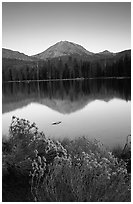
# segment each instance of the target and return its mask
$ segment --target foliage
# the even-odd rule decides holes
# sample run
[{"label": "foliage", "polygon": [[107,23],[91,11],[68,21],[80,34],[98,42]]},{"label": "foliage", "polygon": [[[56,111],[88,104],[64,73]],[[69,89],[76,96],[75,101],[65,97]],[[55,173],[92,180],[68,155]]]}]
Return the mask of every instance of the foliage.
[{"label": "foliage", "polygon": [[[9,140],[6,142],[5,140],[3,143],[3,185],[5,188],[3,191],[4,194],[6,194],[5,192],[8,187],[9,183],[13,188],[12,184],[13,185],[18,187],[16,188],[22,190],[20,185],[19,184],[24,186],[24,191],[26,188],[28,192],[29,188],[29,184],[30,180],[29,174],[32,169],[32,162],[33,164],[36,158],[36,154],[38,151],[38,156],[43,157],[43,155],[46,159],[47,163],[47,165],[52,162],[55,156],[64,154],[64,149],[62,146],[55,142],[49,139],[46,139],[44,133],[38,131],[38,129],[35,124],[36,123],[31,124],[28,120],[18,118],[13,116],[9,131]],[[5,197],[4,195],[5,199],[7,199],[6,195]],[[16,192],[16,189],[13,190]],[[10,183],[7,182],[9,181]],[[31,200],[31,195],[30,198]],[[5,200],[8,201],[10,200]]]},{"label": "foliage", "polygon": [[[36,201],[52,201],[61,202],[66,201],[73,202],[71,201],[80,202],[90,202],[105,201],[103,202],[112,201],[125,201],[130,200],[130,183],[128,179],[126,167],[125,163],[123,161],[119,161],[113,156],[111,152],[107,152],[100,143],[94,142],[94,143],[89,141],[85,138],[80,138],[74,141],[69,141],[65,146],[68,152],[67,157],[65,156],[60,157],[56,156],[53,163],[49,165],[49,172],[45,175],[38,171],[37,171],[37,175],[32,174],[33,178],[36,180],[37,184],[32,183],[35,191],[35,195]],[[36,168],[35,172],[39,167],[40,163],[36,161]],[[42,159],[42,164],[45,163]],[[82,151],[85,150],[86,152]]]},{"label": "foliage", "polygon": [[9,131],[10,137],[8,144],[10,144],[10,156],[11,160],[15,162],[15,164],[19,166],[20,167],[22,166],[26,168],[28,172],[31,170],[31,165],[37,153],[35,152],[38,152],[39,156],[43,156],[46,157],[47,163],[53,162],[52,161],[57,154],[62,155],[60,154],[64,154],[64,148],[56,142],[54,142],[50,139],[46,139],[46,138],[43,132],[39,132],[37,127],[35,123],[29,124],[31,123],[27,120],[23,119],[16,118],[18,117],[13,116]]},{"label": "foliage", "polygon": [[10,128],[10,138],[8,142],[9,145],[3,147],[3,160],[4,172],[6,168],[8,172],[12,165],[15,172],[19,173],[20,176],[27,174],[30,182],[30,188],[34,201],[40,201],[44,202],[47,201],[57,202],[62,201],[77,202],[108,201],[130,201],[130,176],[127,171],[125,162],[114,157],[112,153],[107,151],[101,143],[96,141],[92,142],[83,137],[73,140],[65,140],[61,142],[51,140],[45,137],[44,133],[38,131],[35,123],[31,124],[27,120],[14,117],[13,116]]},{"label": "foliage", "polygon": [[100,58],[96,58],[95,60],[84,59],[76,56],[70,57],[54,58],[49,60],[43,61],[23,62],[23,60],[5,59],[3,59],[2,66],[2,77],[3,81],[15,81],[32,80],[36,80],[63,79],[84,78],[91,78],[112,77],[131,77],[131,58],[128,54],[124,54],[120,57],[112,58],[113,57],[109,58],[104,57],[99,59]]}]

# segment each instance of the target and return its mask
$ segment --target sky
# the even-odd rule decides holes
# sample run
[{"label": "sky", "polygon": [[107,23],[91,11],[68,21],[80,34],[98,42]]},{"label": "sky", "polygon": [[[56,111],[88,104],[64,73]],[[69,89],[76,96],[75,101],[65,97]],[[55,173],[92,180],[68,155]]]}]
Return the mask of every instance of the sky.
[{"label": "sky", "polygon": [[96,53],[101,51],[108,50],[112,52],[117,52],[131,48],[131,2],[2,2],[2,47],[22,52],[28,55],[33,55],[42,52],[51,46],[60,41],[64,41],[65,40],[76,43],[81,45],[89,51]]}]

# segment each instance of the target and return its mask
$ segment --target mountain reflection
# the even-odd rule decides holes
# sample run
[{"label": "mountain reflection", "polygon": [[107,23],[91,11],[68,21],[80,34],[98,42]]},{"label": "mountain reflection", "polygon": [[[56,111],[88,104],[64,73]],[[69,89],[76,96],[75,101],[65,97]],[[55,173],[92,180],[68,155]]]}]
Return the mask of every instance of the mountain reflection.
[{"label": "mountain reflection", "polygon": [[2,85],[2,104],[3,102],[2,111],[3,113],[8,112],[27,105],[32,102],[36,102],[47,106],[62,113],[70,113],[81,109],[90,102],[97,100],[102,100],[107,102],[114,98],[122,99],[127,101],[131,99],[131,79],[91,79],[89,80],[75,80],[53,81],[32,82],[4,83]]}]

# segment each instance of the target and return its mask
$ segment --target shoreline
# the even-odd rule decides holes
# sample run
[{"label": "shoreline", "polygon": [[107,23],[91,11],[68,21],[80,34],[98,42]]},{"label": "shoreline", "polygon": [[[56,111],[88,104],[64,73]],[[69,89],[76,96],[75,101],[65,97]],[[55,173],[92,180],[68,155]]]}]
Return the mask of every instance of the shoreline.
[{"label": "shoreline", "polygon": [[93,78],[75,78],[61,79],[51,79],[37,80],[21,80],[9,81],[5,81],[1,83],[12,83],[17,82],[19,83],[26,82],[24,83],[28,82],[26,83],[33,82],[40,82],[45,81],[43,82],[47,81],[45,82],[56,81],[68,81],[83,80],[88,80],[103,79],[131,79],[131,77],[100,77],[96,78],[97,77]]}]

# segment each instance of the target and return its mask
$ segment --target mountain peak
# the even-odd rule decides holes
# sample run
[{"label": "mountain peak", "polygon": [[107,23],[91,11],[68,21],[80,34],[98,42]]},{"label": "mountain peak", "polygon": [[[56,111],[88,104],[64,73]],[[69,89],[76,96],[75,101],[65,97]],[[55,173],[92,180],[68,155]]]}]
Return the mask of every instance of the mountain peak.
[{"label": "mountain peak", "polygon": [[110,53],[110,51],[106,50],[104,50],[103,53]]},{"label": "mountain peak", "polygon": [[114,53],[107,50],[105,50],[101,52],[98,54],[110,55],[111,54],[112,55]]},{"label": "mountain peak", "polygon": [[72,42],[66,41],[62,41],[58,42],[54,45],[50,47],[46,50],[43,52],[33,56],[40,59],[46,59],[59,57],[64,56],[76,55],[79,56],[88,56],[93,54],[93,53],[88,51],[83,47],[82,46]]}]

